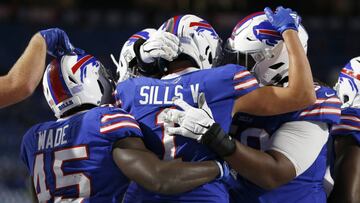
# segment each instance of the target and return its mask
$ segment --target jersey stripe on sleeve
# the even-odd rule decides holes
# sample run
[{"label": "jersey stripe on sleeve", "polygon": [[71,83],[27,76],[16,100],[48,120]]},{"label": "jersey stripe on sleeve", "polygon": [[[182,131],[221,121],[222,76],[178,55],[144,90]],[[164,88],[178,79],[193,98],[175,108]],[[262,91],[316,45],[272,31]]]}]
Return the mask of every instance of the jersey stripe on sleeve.
[{"label": "jersey stripe on sleeve", "polygon": [[100,132],[102,133],[106,133],[114,131],[124,127],[140,129],[140,128],[137,122],[133,116],[124,112],[113,112],[115,113],[107,114],[102,114],[100,122],[101,122],[100,127]]},{"label": "jersey stripe on sleeve", "polygon": [[256,86],[258,84],[255,78],[254,78],[238,83],[239,84],[235,85],[234,89],[235,87],[235,90],[241,90],[249,88],[253,86]]},{"label": "jersey stripe on sleeve", "polygon": [[246,70],[241,70],[234,74],[233,80],[234,90],[238,92],[239,95],[244,95],[248,93],[257,88],[258,88],[258,83],[256,79],[252,76],[250,72]]},{"label": "jersey stripe on sleeve", "polygon": [[140,129],[140,126],[139,128],[138,124],[132,122],[126,121],[119,121],[121,122],[117,122],[104,126],[100,127],[100,132],[102,133],[106,133],[114,131],[118,129],[126,127],[131,128],[135,128]]},{"label": "jersey stripe on sleeve", "polygon": [[114,114],[104,114],[101,119],[101,123],[105,123],[112,120],[119,118],[130,118],[135,120],[135,118],[131,115],[129,114],[118,113]]},{"label": "jersey stripe on sleeve", "polygon": [[306,109],[301,112],[300,117],[312,116],[327,115],[332,115],[339,116],[341,115],[341,111],[340,107],[341,103],[340,99],[336,97],[329,97],[327,98],[317,98],[317,99],[314,105]]}]

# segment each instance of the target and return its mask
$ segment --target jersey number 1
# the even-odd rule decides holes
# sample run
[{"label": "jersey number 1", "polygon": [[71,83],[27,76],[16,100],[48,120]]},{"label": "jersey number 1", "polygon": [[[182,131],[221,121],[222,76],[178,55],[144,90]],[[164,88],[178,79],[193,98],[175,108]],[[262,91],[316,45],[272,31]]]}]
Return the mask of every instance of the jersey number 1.
[{"label": "jersey number 1", "polygon": [[[65,162],[77,161],[81,160],[88,159],[88,152],[86,146],[78,146],[70,148],[61,149],[54,152],[54,160],[52,163],[52,171],[55,176],[55,189],[58,189],[71,186],[76,186],[79,195],[77,196],[80,198],[69,199],[65,199],[61,196],[54,196],[54,202],[68,201],[75,202],[81,202],[85,198],[89,197],[91,192],[90,187],[90,178],[83,173],[72,173],[66,174],[63,172],[62,165]],[[34,172],[33,181],[39,202],[45,202],[51,199],[50,191],[47,185],[46,180],[44,158],[44,153],[36,155],[34,167]],[[37,189],[38,187],[40,191],[38,193]]]},{"label": "jersey number 1", "polygon": [[169,134],[165,132],[165,126],[164,118],[165,114],[162,109],[158,114],[157,114],[155,123],[156,125],[161,127],[162,131],[162,141],[164,148],[164,154],[163,159],[166,160],[170,160],[175,158],[176,151],[175,142],[175,137],[170,135]]}]

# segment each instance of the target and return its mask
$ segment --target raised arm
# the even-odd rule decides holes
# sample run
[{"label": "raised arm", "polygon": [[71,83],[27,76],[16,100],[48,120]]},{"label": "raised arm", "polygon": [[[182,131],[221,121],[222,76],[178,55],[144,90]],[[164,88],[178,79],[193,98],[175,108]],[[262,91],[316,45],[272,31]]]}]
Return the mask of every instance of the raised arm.
[{"label": "raised arm", "polygon": [[113,158],[117,165],[126,176],[148,190],[158,193],[167,194],[174,194],[188,191],[213,180],[219,175],[220,171],[218,165],[213,161],[208,161],[193,163],[187,162],[183,162],[179,159],[168,161],[162,161],[154,154],[148,150],[146,148],[140,138],[130,138],[132,137],[120,140],[114,145]]},{"label": "raised arm", "polygon": [[298,36],[297,29],[296,20],[290,16],[290,11],[281,7],[274,15],[270,9],[265,9],[265,12],[270,22],[282,35],[287,49],[289,60],[289,84],[287,88],[271,86],[264,86],[236,100],[233,111],[234,113],[239,112],[249,113],[253,115],[271,115],[280,114],[302,109],[314,103],[316,99],[313,83],[311,68],[303,47]]},{"label": "raised arm", "polygon": [[46,53],[47,53],[53,56],[58,56],[65,53],[70,53],[74,49],[64,31],[57,28],[51,28],[53,29],[43,30],[33,36],[24,52],[6,75],[0,77],[0,108],[5,107],[20,102],[32,94],[41,80],[45,66]]},{"label": "raised arm", "polygon": [[26,98],[32,94],[39,83],[42,77],[45,66],[46,52],[46,43],[43,37],[38,33],[33,36],[24,52],[11,69],[6,75],[0,77],[0,107],[4,107],[21,101]]}]

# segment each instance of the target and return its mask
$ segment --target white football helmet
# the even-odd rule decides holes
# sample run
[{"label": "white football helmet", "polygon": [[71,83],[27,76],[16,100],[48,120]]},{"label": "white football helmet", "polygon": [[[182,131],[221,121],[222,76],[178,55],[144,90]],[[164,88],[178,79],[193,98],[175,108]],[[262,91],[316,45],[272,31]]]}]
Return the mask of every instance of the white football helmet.
[{"label": "white football helmet", "polygon": [[[222,63],[236,63],[247,67],[255,76],[261,85],[283,85],[287,83],[288,79],[288,72],[289,62],[287,50],[281,35],[271,24],[268,20],[264,12],[257,12],[246,17],[237,24],[233,30],[231,36],[227,41],[224,50],[225,54]],[[302,25],[300,25],[298,31],[299,38],[306,52],[307,50],[307,46],[308,34]]]},{"label": "white football helmet", "polygon": [[180,40],[180,47],[181,53],[179,57],[187,56],[197,64],[198,68],[203,69],[211,68],[215,64],[219,57],[222,52],[221,49],[222,42],[220,38],[212,26],[208,22],[201,18],[190,14],[172,17],[164,23],[163,23],[159,30],[163,30],[175,34]]},{"label": "white football helmet", "polygon": [[334,88],[337,92],[338,97],[339,97],[343,104],[342,107],[343,108],[349,107],[360,108],[360,97],[359,93],[360,87],[360,57],[356,57],[352,59],[351,59],[349,63],[342,69],[339,75],[338,80]]},{"label": "white football helmet", "polygon": [[114,83],[112,80],[111,75],[96,58],[91,55],[85,54],[81,55],[66,55],[62,57],[60,61],[54,59],[46,68],[43,78],[43,91],[48,104],[57,118],[61,118],[65,113],[74,108],[86,104],[94,105],[97,106],[111,102],[113,89],[114,89]]},{"label": "white football helmet", "polygon": [[158,30],[152,28],[148,28],[140,31],[132,35],[124,44],[121,50],[118,63],[115,59],[112,54],[111,57],[112,59],[117,68],[116,72],[117,76],[117,83],[118,83],[127,79],[130,77],[136,77],[140,74],[137,71],[137,65],[136,56],[134,50],[134,46],[135,42],[139,39],[143,39],[145,40],[150,39],[148,38]]}]

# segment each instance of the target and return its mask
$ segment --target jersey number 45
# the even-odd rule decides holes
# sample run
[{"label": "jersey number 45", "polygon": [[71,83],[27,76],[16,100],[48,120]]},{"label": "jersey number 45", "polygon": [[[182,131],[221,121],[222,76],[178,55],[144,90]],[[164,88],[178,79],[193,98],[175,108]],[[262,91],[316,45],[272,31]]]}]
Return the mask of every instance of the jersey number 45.
[{"label": "jersey number 45", "polygon": [[[54,159],[50,165],[52,172],[52,177],[47,177],[45,173],[44,153],[37,154],[35,159],[33,181],[38,200],[40,202],[45,202],[49,200],[53,197],[55,202],[69,201],[70,202],[81,202],[85,198],[89,197],[91,192],[91,180],[82,172],[65,174],[62,168],[63,163],[66,162],[76,161],[88,159],[88,153],[87,146],[77,146],[69,148],[61,149],[53,152]],[[63,198],[63,196],[59,196],[51,195],[47,182],[47,178],[54,178],[55,187],[55,191],[62,188],[66,187],[75,186],[78,191],[78,198],[68,199]]]}]

